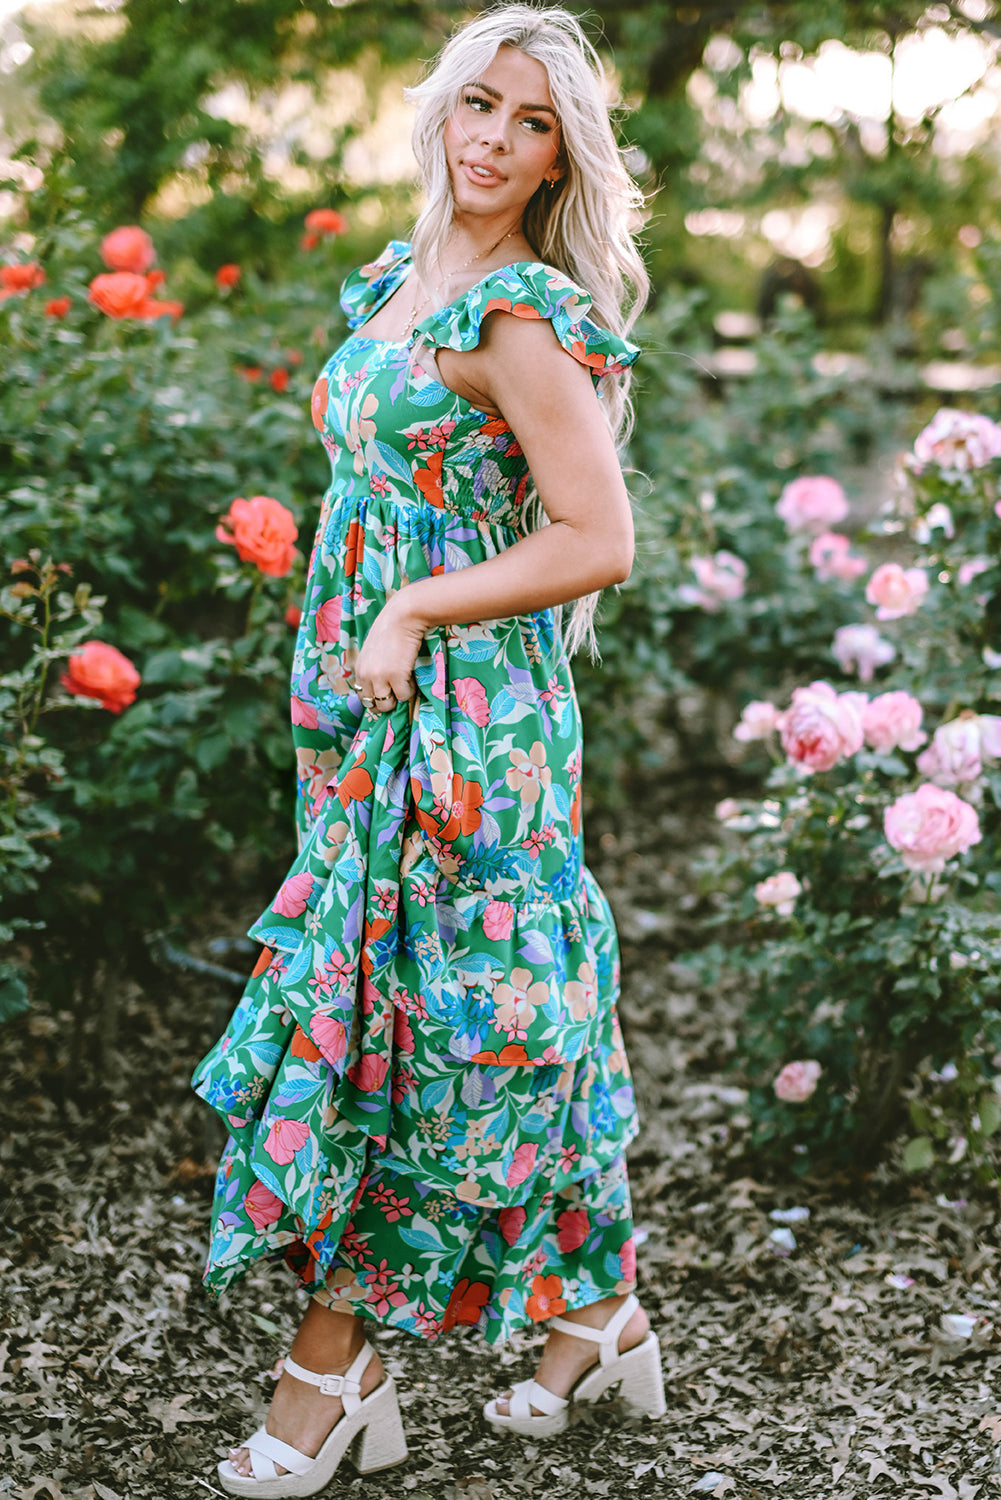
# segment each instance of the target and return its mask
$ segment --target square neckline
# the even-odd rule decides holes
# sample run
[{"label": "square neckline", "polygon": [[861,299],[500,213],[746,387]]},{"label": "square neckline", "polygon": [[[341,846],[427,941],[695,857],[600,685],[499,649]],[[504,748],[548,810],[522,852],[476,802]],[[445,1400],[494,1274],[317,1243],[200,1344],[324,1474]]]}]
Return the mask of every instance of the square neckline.
[{"label": "square neckline", "polygon": [[404,261],[408,262],[405,272],[386,293],[377,299],[364,322],[349,332],[349,337],[373,344],[397,348],[409,348],[413,338],[419,331],[423,323],[461,305],[472,293],[480,288],[494,276],[506,270],[529,266],[545,266],[539,259],[509,262],[488,272],[458,296],[438,309],[434,309],[416,324],[408,338],[401,340],[386,339],[364,334],[362,330],[402,286],[413,268],[412,250],[409,244],[395,265],[387,268],[387,275]]}]

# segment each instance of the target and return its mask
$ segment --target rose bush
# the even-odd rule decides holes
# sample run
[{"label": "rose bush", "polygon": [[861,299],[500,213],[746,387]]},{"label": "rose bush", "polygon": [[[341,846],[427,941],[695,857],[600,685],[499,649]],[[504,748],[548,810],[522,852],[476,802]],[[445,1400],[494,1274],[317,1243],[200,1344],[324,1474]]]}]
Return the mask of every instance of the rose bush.
[{"label": "rose bush", "polygon": [[[996,514],[1001,430],[968,414],[938,414],[901,466],[894,510],[886,517],[886,533],[918,556],[879,565],[866,592],[894,637],[877,649],[871,624],[859,621],[835,651],[845,673],[865,680],[895,664],[872,696],[821,682],[795,688],[771,731],[761,704],[750,705],[735,734],[752,752],[762,740],[775,754],[763,801],[728,798],[719,808],[727,847],[705,867],[706,890],[732,942],[712,945],[688,959],[706,984],[734,980],[749,991],[748,1024],[739,1038],[751,1080],[752,1141],[786,1157],[798,1171],[820,1162],[871,1163],[909,1120],[914,1133],[903,1150],[906,1167],[974,1170],[985,1181],[998,1177],[994,1137],[1001,1123],[1001,719],[1001,655],[996,650],[1000,572],[996,560],[977,572],[977,598],[961,580],[964,561],[1001,554],[1001,518]],[[802,1088],[802,1069],[817,1071]]]}]

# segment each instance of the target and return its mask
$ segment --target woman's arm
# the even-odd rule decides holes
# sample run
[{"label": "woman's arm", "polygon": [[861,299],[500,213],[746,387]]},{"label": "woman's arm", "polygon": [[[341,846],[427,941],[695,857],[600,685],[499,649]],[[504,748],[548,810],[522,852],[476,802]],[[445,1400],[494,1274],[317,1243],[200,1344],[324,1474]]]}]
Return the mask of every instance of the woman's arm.
[{"label": "woman's arm", "polygon": [[432,627],[519,615],[565,603],[628,578],[633,555],[633,532],[630,506],[611,436],[600,409],[589,371],[565,352],[549,323],[500,313],[490,315],[476,351],[439,353],[441,372],[470,392],[470,398],[502,413],[522,448],[550,525],[519,540],[499,555],[457,571],[416,580],[389,599],[370,629],[354,669],[365,696],[382,695],[388,686],[399,700],[410,696],[412,666],[425,632]]}]

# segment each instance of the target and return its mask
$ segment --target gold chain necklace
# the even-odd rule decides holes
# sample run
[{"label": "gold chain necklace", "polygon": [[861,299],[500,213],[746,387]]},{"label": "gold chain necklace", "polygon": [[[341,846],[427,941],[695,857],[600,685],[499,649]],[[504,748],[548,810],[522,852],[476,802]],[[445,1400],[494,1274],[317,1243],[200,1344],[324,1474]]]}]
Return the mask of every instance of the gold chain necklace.
[{"label": "gold chain necklace", "polygon": [[493,253],[504,241],[517,233],[517,227],[503,235],[489,247],[476,253],[455,270],[448,272],[412,310],[403,334],[403,342],[407,342],[418,321],[418,316],[428,303],[440,292],[451,278],[459,275],[479,260]]}]

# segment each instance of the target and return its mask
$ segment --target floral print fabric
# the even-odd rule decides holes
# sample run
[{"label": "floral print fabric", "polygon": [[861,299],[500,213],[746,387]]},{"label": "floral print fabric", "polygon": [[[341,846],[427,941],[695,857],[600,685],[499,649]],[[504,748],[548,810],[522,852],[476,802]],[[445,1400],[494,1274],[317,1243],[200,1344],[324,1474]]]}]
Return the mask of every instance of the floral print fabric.
[{"label": "floral print fabric", "polygon": [[[316,533],[293,669],[292,720],[298,767],[298,856],[273,901],[250,931],[263,945],[262,959],[224,1035],[195,1071],[194,1085],[232,1130],[218,1176],[207,1284],[220,1292],[259,1256],[281,1252],[313,1293],[429,1337],[458,1322],[479,1323],[491,1341],[530,1321],[630,1288],[635,1269],[623,1149],[636,1131],[635,1106],[615,1011],[619,968],[613,922],[603,895],[583,863],[580,818],[581,730],[570,671],[550,612],[429,631],[415,669],[417,697],[386,715],[367,714],[350,685],[359,647],[385,599],[412,579],[476,564],[524,535],[528,466],[508,425],[475,409],[416,364],[407,345],[365,338],[362,330],[332,355],[313,390],[313,420],[333,466]],[[550,320],[563,346],[600,381],[639,352],[589,320],[590,298],[559,272],[535,262],[494,271],[463,297],[419,323],[410,342],[470,349],[491,310]],[[351,328],[359,328],[410,271],[409,247],[394,242],[377,262],[351,274],[341,295]]]}]

